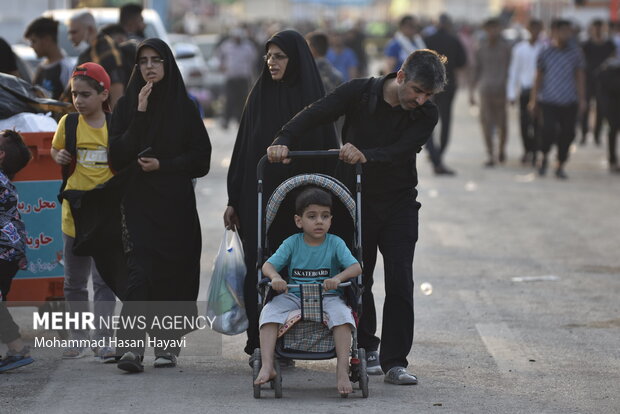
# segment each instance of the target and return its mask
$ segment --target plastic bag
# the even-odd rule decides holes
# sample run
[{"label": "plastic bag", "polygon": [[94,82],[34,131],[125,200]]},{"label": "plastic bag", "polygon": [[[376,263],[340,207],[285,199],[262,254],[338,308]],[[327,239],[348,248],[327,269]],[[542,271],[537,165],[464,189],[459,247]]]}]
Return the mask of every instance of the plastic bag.
[{"label": "plastic bag", "polygon": [[[243,288],[246,271],[243,249],[238,233],[230,230],[225,230],[218,253],[214,262],[213,272],[208,292],[207,316],[213,323],[212,328],[218,332],[229,335],[235,335],[243,332],[248,329],[248,324],[243,295]],[[232,232],[230,243],[228,239]]]},{"label": "plastic bag", "polygon": [[57,131],[57,122],[52,117],[42,114],[38,114],[27,112],[23,112],[4,119],[0,119],[0,130],[10,129],[14,129],[22,133]]}]

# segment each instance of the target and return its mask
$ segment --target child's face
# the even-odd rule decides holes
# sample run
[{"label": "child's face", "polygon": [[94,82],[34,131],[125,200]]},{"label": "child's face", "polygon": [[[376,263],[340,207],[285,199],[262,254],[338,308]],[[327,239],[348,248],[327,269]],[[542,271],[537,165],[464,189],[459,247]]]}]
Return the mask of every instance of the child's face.
[{"label": "child's face", "polygon": [[79,113],[83,115],[90,115],[95,114],[100,111],[102,111],[102,106],[108,97],[108,91],[104,90],[103,92],[99,93],[85,81],[80,79],[72,79],[71,84],[73,103]]},{"label": "child's face", "polygon": [[322,206],[314,204],[310,204],[304,211],[302,216],[295,215],[295,222],[298,228],[303,229],[304,234],[308,237],[315,240],[320,240],[324,239],[325,235],[328,231],[331,225],[331,218],[332,220],[331,209],[329,206]]}]

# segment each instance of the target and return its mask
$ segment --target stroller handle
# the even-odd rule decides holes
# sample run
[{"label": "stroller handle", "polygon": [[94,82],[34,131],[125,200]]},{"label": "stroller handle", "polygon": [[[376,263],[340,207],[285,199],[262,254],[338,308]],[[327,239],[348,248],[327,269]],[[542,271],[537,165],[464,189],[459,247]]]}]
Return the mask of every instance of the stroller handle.
[{"label": "stroller handle", "polygon": [[[337,158],[340,153],[340,149],[331,149],[329,150],[323,150],[301,151],[292,151],[288,152],[287,158]],[[259,161],[257,165],[257,179],[262,180],[263,178],[263,172],[265,164],[268,162],[268,155],[263,155]],[[361,175],[362,171],[361,164],[356,162],[356,173]]]},{"label": "stroller handle", "polygon": [[320,158],[337,157],[341,151],[338,149],[331,149],[329,150],[324,150],[302,151],[289,151],[287,158]]},{"label": "stroller handle", "polygon": [[[338,287],[346,287],[351,286],[351,282],[345,282],[339,284]],[[287,287],[290,288],[298,288],[302,285],[298,284],[287,284]],[[272,284],[270,281],[266,284],[269,286],[273,285]],[[321,284],[319,283],[314,283],[317,284]]]}]

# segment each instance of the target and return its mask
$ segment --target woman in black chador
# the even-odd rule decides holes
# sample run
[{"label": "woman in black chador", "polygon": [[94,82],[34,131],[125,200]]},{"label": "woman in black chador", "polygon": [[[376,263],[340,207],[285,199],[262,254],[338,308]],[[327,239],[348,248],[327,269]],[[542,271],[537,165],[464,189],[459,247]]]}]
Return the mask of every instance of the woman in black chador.
[{"label": "woman in black chador", "polygon": [[[245,352],[250,354],[259,346],[258,333],[256,258],[257,242],[257,198],[256,171],[257,163],[272,143],[279,129],[304,107],[324,96],[324,88],[313,58],[305,40],[300,34],[292,30],[286,30],[276,34],[267,41],[265,48],[265,63],[261,74],[249,95],[243,113],[228,173],[228,206],[224,215],[224,222],[227,227],[238,226],[243,243],[247,273],[244,288],[244,297],[249,321],[248,336]],[[271,164],[266,165],[264,180],[264,199],[265,203],[277,185],[290,176],[305,170],[310,165],[294,161],[291,165]],[[298,143],[300,149],[309,150],[338,148],[334,126],[330,125],[310,130]]]},{"label": "woman in black chador", "polygon": [[[201,235],[192,178],[206,175],[210,166],[211,146],[209,137],[196,107],[188,97],[186,89],[170,48],[161,39],[147,39],[138,46],[136,64],[124,96],[117,103],[112,119],[109,135],[109,160],[113,170],[125,170],[128,180],[122,203],[124,243],[129,273],[123,315],[146,312],[149,316],[165,313],[195,314],[200,272]],[[145,349],[139,348],[116,350],[122,355],[118,368],[134,372],[142,372],[141,358]],[[156,350],[155,367],[174,366],[180,347]],[[176,339],[186,332],[148,330],[152,325],[147,323],[148,332],[158,339]],[[119,339],[144,339],[145,331],[119,332]],[[163,310],[153,306],[144,308],[144,301],[170,301]],[[174,309],[183,302],[188,308]]]}]

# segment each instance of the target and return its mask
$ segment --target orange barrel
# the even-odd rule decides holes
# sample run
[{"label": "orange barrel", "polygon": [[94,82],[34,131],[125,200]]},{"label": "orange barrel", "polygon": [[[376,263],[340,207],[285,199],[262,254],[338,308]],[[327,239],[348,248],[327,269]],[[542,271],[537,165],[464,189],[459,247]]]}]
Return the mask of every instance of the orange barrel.
[{"label": "orange barrel", "polygon": [[61,226],[61,203],[56,199],[62,182],[60,168],[51,157],[51,143],[55,132],[42,132],[38,133],[21,133],[33,156],[28,165],[15,176],[14,181],[19,197],[18,209],[26,226],[27,236],[27,250],[28,266],[26,270],[20,270],[15,276],[7,299],[15,305],[26,305],[30,302],[37,302],[62,299],[64,274],[63,257],[63,244]]}]

